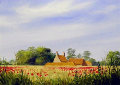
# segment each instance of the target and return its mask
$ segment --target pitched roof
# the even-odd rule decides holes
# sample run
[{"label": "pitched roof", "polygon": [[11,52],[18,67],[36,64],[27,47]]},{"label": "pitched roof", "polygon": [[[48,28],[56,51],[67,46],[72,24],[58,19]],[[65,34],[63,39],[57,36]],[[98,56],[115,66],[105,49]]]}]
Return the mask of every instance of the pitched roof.
[{"label": "pitched roof", "polygon": [[61,62],[67,62],[67,60],[65,56],[63,55],[58,55],[58,59],[59,58]]},{"label": "pitched roof", "polygon": [[86,64],[89,65],[87,66],[92,65],[92,63],[88,61],[86,61]]},{"label": "pitched roof", "polygon": [[71,58],[70,57],[69,62],[72,62],[76,65],[86,65],[85,60],[80,58]]},{"label": "pitched roof", "polygon": [[52,66],[50,65],[55,66],[67,66],[65,65],[70,66],[74,66],[76,65],[72,62],[56,62],[52,63],[46,63],[45,66]]}]

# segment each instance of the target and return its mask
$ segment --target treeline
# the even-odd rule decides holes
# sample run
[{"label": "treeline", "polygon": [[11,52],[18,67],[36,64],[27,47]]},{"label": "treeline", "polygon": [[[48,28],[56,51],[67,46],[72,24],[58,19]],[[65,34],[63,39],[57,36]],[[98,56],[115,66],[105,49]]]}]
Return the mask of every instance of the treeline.
[{"label": "treeline", "polygon": [[80,53],[76,54],[76,50],[72,48],[69,48],[67,51],[68,57],[67,55],[67,59],[72,58],[82,58],[86,60],[87,61],[91,62],[93,66],[94,65],[98,65],[99,63],[99,62],[95,60],[96,59],[90,57],[91,53],[90,51],[85,51],[84,50],[83,55]]},{"label": "treeline", "polygon": [[[16,60],[15,61],[17,65],[43,65],[47,63],[48,62],[53,62],[53,61],[55,57],[55,53],[52,53],[51,49],[50,48],[40,47],[34,48],[36,47],[29,47],[28,49],[24,50],[20,50],[16,53],[15,57],[16,55]],[[72,58],[84,58],[86,60],[91,62],[93,66],[94,65],[98,65],[98,63],[94,58],[90,58],[91,53],[89,52],[91,51],[84,51],[83,55],[80,54],[80,52],[77,56],[76,54],[76,50],[71,48],[67,49],[67,56],[66,57],[67,59]]]},{"label": "treeline", "polygon": [[22,64],[31,65],[43,65],[47,63],[48,62],[53,62],[55,55],[56,54],[52,53],[50,48],[40,47],[34,48],[36,47],[29,47],[29,48],[25,50],[21,50],[17,52],[15,56],[16,56],[16,64],[19,65],[24,65]]},{"label": "treeline", "polygon": [[102,61],[97,61],[93,58],[90,57],[91,53],[90,51],[84,51],[82,56],[81,53],[76,54],[76,52],[75,54],[76,50],[71,48],[70,47],[67,51],[67,55],[68,53],[67,59],[72,58],[82,58],[86,60],[86,61],[90,61],[94,67],[95,64],[95,66],[100,64],[101,65],[113,66],[117,66],[120,65],[120,52],[118,51],[109,51],[106,57],[107,58],[102,59]]},{"label": "treeline", "polygon": [[[53,62],[53,61],[55,57],[55,53],[52,52],[50,48],[40,47],[34,48],[36,47],[29,47],[25,50],[20,50],[14,55],[16,56],[15,60],[10,60],[9,62],[5,59],[1,60],[3,59],[0,59],[0,65],[16,65],[14,64],[19,65],[43,65],[47,63],[48,62]],[[91,65],[95,65],[95,66],[100,64],[101,65],[112,65],[110,66],[116,65],[120,65],[120,52],[118,51],[110,51],[107,55],[105,59],[101,61],[97,61],[93,58],[90,57],[91,53],[90,51],[84,51],[82,55],[81,53],[76,54],[76,50],[72,48],[68,48],[70,49],[67,49],[67,55],[66,57],[67,59],[72,58],[82,58],[86,60],[87,61],[89,61],[93,64]]]},{"label": "treeline", "polygon": [[12,64],[11,61],[12,61],[16,62],[13,60],[9,61],[9,62],[5,59],[3,58],[2,60],[0,57],[0,65],[8,65]]},{"label": "treeline", "polygon": [[15,57],[15,60],[12,60],[8,61],[5,59],[1,60],[3,59],[0,59],[0,65],[43,65],[47,63],[48,62],[53,62],[55,55],[55,53],[52,53],[50,48],[40,47],[34,48],[36,47],[29,47],[25,50],[19,50],[15,55],[16,59]]}]

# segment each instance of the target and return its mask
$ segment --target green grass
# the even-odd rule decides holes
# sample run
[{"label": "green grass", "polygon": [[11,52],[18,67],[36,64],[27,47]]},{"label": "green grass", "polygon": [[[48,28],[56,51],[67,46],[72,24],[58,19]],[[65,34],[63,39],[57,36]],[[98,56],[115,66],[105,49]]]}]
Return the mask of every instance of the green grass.
[{"label": "green grass", "polygon": [[26,76],[23,76],[22,72],[21,74],[17,74],[17,75],[11,72],[7,73],[4,71],[3,70],[1,74],[0,72],[0,85],[32,85],[32,81]]}]

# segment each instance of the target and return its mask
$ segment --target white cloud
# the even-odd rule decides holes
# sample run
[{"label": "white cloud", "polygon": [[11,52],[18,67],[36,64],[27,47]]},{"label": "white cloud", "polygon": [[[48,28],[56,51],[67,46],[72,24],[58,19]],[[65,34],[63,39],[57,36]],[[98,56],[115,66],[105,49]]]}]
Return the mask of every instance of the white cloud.
[{"label": "white cloud", "polygon": [[74,4],[74,0],[56,0],[54,1],[53,1],[43,6],[29,7],[31,6],[27,5],[21,7],[15,8],[16,12],[21,18],[22,19],[23,19],[27,22],[28,22],[34,19],[39,17],[40,18],[44,18],[56,16],[66,14],[64,13],[69,13],[69,12],[77,10],[81,10],[89,7],[95,2],[95,0],[84,2]]},{"label": "white cloud", "polygon": [[5,16],[0,16],[0,26],[3,27],[7,26],[10,27],[12,25],[14,24],[11,24],[11,21],[9,21],[9,18]]},{"label": "white cloud", "polygon": [[[89,44],[94,45],[96,48],[96,46],[99,47],[99,46],[96,45],[100,45],[101,48],[101,45],[106,45],[106,47],[109,47],[112,43],[116,44],[116,45],[120,43],[120,39],[119,38],[120,36],[116,36],[114,37],[110,37],[98,39],[94,40],[90,40]],[[119,48],[119,46],[117,47]],[[104,48],[103,46],[102,48]],[[119,50],[120,50],[120,49],[119,49]]]},{"label": "white cloud", "polygon": [[[16,16],[0,16],[0,26],[1,28],[0,29],[3,29],[5,26],[6,28],[11,29],[12,28],[13,29],[13,28],[16,29],[17,27],[19,27],[20,24],[24,23],[24,21],[20,19],[19,17]],[[3,28],[2,27],[3,27]]]},{"label": "white cloud", "polygon": [[94,14],[107,14],[112,12],[117,9],[118,9],[118,6],[116,5],[109,5],[105,7],[95,11]]},{"label": "white cloud", "polygon": [[26,23],[30,22],[35,19],[37,18],[42,19],[55,16],[60,16],[60,15],[62,16],[67,13],[77,10],[81,10],[89,7],[95,2],[94,0],[85,2],[77,3],[73,3],[76,1],[72,0],[55,0],[47,4],[40,6],[36,6],[30,7],[30,6],[28,3],[27,5],[25,4],[22,6],[17,7],[12,10],[13,11],[14,11],[17,13],[12,16],[6,15],[7,16],[3,15],[5,16],[0,15],[0,27],[18,28],[19,28],[20,25]]},{"label": "white cloud", "polygon": [[[6,50],[7,49],[12,50],[13,53],[15,51],[14,48],[20,49],[20,48],[24,49],[20,46],[24,46],[23,47],[27,44],[38,43],[53,41],[58,41],[56,40],[63,41],[69,39],[75,38],[77,37],[81,38],[85,36],[94,35],[98,33],[100,33],[105,30],[114,30],[114,27],[119,24],[117,23],[112,23],[110,19],[110,21],[108,20],[107,22],[103,22],[94,24],[89,24],[83,23],[79,24],[79,23],[74,24],[56,25],[49,27],[45,26],[46,29],[31,30],[19,30],[12,33],[3,34],[1,48],[2,50]],[[82,50],[83,51],[87,49],[91,51],[93,53],[92,57],[97,58],[99,61],[104,54],[103,51],[107,52],[108,50],[105,49],[109,48],[108,49],[111,47],[111,49],[115,48],[113,47],[109,46],[111,45],[110,43],[114,44],[115,42],[116,46],[120,41],[118,37],[116,38],[112,37],[114,38],[109,38],[108,40],[104,39],[96,40],[92,40],[88,42],[84,42],[84,45],[87,44],[89,45],[86,47],[78,46],[79,43],[76,42],[77,47],[78,49],[81,48]],[[106,45],[107,43],[108,45],[108,46]],[[11,50],[10,53],[11,55]],[[115,22],[114,20],[113,22]],[[8,42],[9,40],[9,44]],[[74,45],[73,47],[75,47]],[[58,47],[57,49],[59,49]],[[98,59],[97,57],[98,55]]]},{"label": "white cloud", "polygon": [[[3,34],[4,38],[3,42],[11,41],[8,43],[11,44],[13,43],[16,44],[27,42],[44,42],[48,41],[61,40],[70,39],[78,37],[88,36],[90,35],[94,35],[98,33],[102,33],[100,32],[108,30],[113,30],[114,28],[115,27],[119,25],[119,22],[117,22],[113,19],[110,20],[94,24],[88,24],[84,23],[78,24],[80,23],[73,24],[57,25],[50,26],[46,26],[42,29],[38,29],[38,27],[35,31],[34,29],[28,31],[27,29],[26,32],[23,28],[23,30],[18,30],[17,32],[17,30],[11,34],[12,33]],[[12,38],[15,36],[15,39]],[[13,39],[12,41],[10,40]],[[20,43],[17,43],[18,42]]]}]

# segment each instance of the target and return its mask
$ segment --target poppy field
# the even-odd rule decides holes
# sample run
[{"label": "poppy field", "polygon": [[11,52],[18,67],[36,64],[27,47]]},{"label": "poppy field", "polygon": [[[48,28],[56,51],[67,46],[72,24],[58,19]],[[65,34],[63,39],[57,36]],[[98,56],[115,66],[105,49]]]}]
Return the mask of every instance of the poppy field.
[{"label": "poppy field", "polygon": [[[64,85],[75,85],[79,84],[83,85],[87,84],[92,85],[96,84],[99,85],[98,83],[109,83],[111,80],[111,78],[113,83],[113,81],[112,76],[108,75],[110,74],[108,73],[112,74],[112,70],[111,73],[109,71],[108,67],[106,66],[107,67],[103,66],[105,67],[97,66],[90,66],[70,67],[66,66],[62,67],[46,66],[31,66],[27,65],[29,66],[1,66],[0,69],[0,75],[10,75],[9,77],[13,76],[14,74],[18,79],[19,75],[23,75],[22,76],[24,80],[24,77],[28,79],[31,85],[41,85],[39,84],[44,85],[42,84],[49,85],[57,85],[55,84]],[[3,82],[3,78],[1,77],[0,77],[0,81],[1,85],[6,82],[8,82],[6,81]],[[117,70],[119,69],[115,70],[117,72],[119,71]],[[120,79],[120,76],[118,76],[119,78],[117,79]],[[8,81],[12,81],[13,80],[8,80]],[[120,73],[116,74],[118,75]],[[26,83],[25,85],[27,85]],[[115,72],[114,73],[115,75]]]}]

